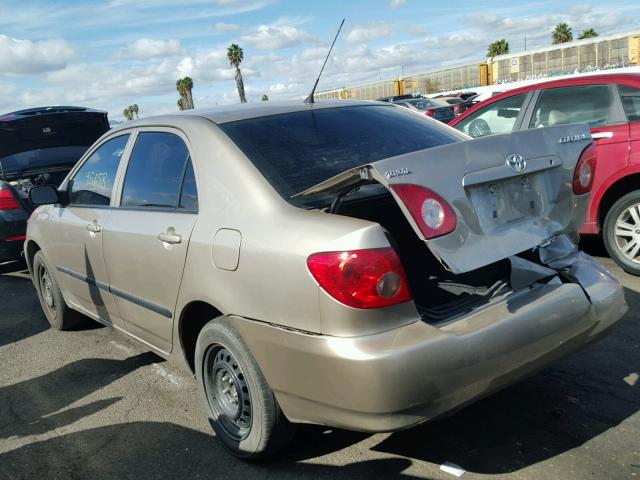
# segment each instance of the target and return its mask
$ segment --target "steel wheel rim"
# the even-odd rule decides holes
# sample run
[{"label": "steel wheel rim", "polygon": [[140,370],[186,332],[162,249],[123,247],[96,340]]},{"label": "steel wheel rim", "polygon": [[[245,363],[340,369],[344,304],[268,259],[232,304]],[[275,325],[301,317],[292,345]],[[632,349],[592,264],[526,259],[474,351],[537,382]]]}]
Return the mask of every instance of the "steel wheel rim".
[{"label": "steel wheel rim", "polygon": [[55,302],[55,297],[53,294],[53,287],[51,279],[48,270],[42,264],[39,268],[38,275],[40,287],[41,294],[45,305],[48,310],[53,313],[55,310],[56,305]]},{"label": "steel wheel rim", "polygon": [[232,353],[224,347],[218,345],[210,347],[206,354],[204,368],[205,390],[208,403],[219,420],[219,424],[228,436],[237,441],[245,439],[250,433],[252,422],[252,405],[250,393],[244,372]]},{"label": "steel wheel rim", "polygon": [[630,206],[621,213],[616,220],[614,230],[614,237],[616,246],[622,255],[628,260],[640,264],[640,203]]}]

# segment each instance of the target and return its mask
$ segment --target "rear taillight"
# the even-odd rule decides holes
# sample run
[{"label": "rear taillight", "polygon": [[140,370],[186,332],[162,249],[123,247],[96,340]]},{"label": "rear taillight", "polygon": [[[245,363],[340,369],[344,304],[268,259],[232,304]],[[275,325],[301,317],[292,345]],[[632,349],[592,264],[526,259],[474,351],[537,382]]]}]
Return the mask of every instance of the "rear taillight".
[{"label": "rear taillight", "polygon": [[457,225],[457,221],[456,216],[453,210],[443,198],[433,191],[423,186],[412,184],[395,184],[391,186],[392,191],[397,195],[408,210],[422,233],[426,240],[444,235],[454,231]]},{"label": "rear taillight", "polygon": [[409,301],[412,297],[410,292],[406,275],[399,259],[392,247],[383,248],[329,252],[323,252],[310,255],[307,260],[308,269],[321,287],[331,296],[342,303],[351,307],[363,309],[379,308]]},{"label": "rear taillight", "polygon": [[21,209],[20,205],[10,190],[0,187],[0,210],[12,210]]},{"label": "rear taillight", "polygon": [[577,195],[590,192],[592,187],[595,173],[596,163],[596,149],[595,144],[591,143],[581,154],[574,172],[573,183],[573,192]]},{"label": "rear taillight", "polygon": [[425,115],[432,117],[435,116],[436,110],[435,108],[430,108],[425,111]]}]

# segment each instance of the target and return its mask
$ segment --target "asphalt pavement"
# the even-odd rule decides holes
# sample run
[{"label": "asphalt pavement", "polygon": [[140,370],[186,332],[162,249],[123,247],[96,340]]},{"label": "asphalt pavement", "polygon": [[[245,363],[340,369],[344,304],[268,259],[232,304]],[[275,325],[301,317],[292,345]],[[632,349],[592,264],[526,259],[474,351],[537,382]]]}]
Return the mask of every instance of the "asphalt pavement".
[{"label": "asphalt pavement", "polygon": [[113,330],[92,322],[70,333],[49,330],[31,283],[24,271],[0,274],[0,479],[177,479],[330,478],[334,479],[417,478],[452,479],[457,477],[440,469],[447,461],[465,470],[461,478],[550,479],[622,479],[640,477],[640,279],[626,274],[605,257],[597,241],[585,247],[624,282],[630,310],[607,337],[513,386],[464,409],[453,416],[398,433],[371,435],[311,426],[301,427],[292,446],[276,460],[254,464],[233,459],[215,438],[199,401],[194,379]]}]

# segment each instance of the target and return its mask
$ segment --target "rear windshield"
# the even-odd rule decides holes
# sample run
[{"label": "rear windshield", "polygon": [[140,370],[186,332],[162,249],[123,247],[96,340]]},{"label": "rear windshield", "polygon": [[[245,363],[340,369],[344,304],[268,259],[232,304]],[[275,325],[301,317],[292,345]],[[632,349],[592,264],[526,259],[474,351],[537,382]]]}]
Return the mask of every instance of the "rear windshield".
[{"label": "rear windshield", "polygon": [[346,170],[382,159],[458,141],[463,138],[435,123],[405,109],[389,105],[371,105],[318,109],[230,122],[219,126],[239,147],[265,177],[285,199],[290,200],[293,195]]},{"label": "rear windshield", "polygon": [[80,158],[89,147],[88,146],[63,146],[30,150],[17,153],[0,158],[0,167],[5,175],[10,175],[12,176],[21,172],[57,167],[67,167],[71,168]]}]

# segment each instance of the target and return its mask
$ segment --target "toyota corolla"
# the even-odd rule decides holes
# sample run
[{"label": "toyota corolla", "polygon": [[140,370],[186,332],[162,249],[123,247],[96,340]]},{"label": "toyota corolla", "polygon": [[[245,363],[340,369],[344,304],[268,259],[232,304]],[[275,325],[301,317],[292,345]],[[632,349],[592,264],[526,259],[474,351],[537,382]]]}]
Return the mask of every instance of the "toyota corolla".
[{"label": "toyota corolla", "polygon": [[296,423],[312,423],[369,432],[394,431],[430,420],[508,385],[602,335],[627,310],[621,286],[603,267],[576,247],[576,232],[584,220],[596,159],[588,125],[567,125],[474,139],[433,120],[394,105],[371,102],[325,102],[314,104],[262,102],[141,119],[108,132],[89,149],[58,189],[50,185],[31,188],[31,202],[40,206],[29,219],[25,254],[44,313],[53,327],[63,330],[88,317],[119,330],[195,374],[203,402],[218,438],[237,455],[250,459],[271,454],[288,443]]}]

